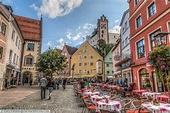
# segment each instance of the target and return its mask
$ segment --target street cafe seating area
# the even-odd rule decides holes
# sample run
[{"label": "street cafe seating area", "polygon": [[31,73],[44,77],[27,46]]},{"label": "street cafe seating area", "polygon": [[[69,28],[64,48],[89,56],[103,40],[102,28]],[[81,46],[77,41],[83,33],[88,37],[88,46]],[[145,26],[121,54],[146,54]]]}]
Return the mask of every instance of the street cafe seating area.
[{"label": "street cafe seating area", "polygon": [[170,113],[170,104],[168,104],[168,94],[166,93],[167,94],[156,92],[149,92],[145,90],[138,90],[124,91],[123,88],[115,85],[104,84],[100,83],[90,83],[90,86],[82,89],[80,89],[80,85],[78,84],[74,84],[74,91],[77,98],[77,102],[81,104],[78,106],[82,107],[82,113],[129,113]]}]

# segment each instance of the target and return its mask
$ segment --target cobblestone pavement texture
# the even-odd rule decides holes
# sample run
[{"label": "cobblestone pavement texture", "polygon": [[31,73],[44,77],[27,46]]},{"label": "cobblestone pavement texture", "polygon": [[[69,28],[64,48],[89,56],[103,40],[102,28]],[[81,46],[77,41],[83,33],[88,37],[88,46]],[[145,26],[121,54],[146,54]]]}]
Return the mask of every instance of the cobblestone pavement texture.
[{"label": "cobblestone pavement texture", "polygon": [[[74,90],[72,85],[68,85],[64,91],[60,88],[59,90],[55,90],[53,91],[51,100],[48,100],[48,89],[46,92],[46,99],[42,100],[40,98],[40,89],[36,92],[30,95],[29,95],[25,98],[18,101],[2,107],[0,106],[1,109],[32,109],[30,110],[39,109],[44,109],[52,111],[49,113],[81,113],[83,108],[79,107],[79,103],[76,100],[76,96],[74,94]],[[7,100],[5,101],[10,101],[10,98]],[[18,96],[15,98],[19,98]]]}]

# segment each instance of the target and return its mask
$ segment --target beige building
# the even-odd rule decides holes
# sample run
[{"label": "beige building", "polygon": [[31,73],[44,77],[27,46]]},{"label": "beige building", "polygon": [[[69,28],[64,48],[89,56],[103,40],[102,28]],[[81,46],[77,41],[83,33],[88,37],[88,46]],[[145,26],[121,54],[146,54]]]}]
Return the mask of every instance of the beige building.
[{"label": "beige building", "polygon": [[6,6],[1,3],[0,2],[1,14],[1,29],[2,37],[0,38],[3,43],[5,44],[2,50],[0,51],[3,53],[2,57],[3,59],[1,63],[4,65],[1,65],[1,76],[0,74],[1,82],[1,90],[5,88],[6,86],[9,87],[12,85],[17,85],[19,78],[19,77],[21,70],[21,65],[22,49],[24,41],[23,36],[21,32],[17,23],[12,14],[12,9],[10,6]]},{"label": "beige building", "polygon": [[18,23],[24,37],[25,42],[23,50],[22,67],[21,80],[22,83],[29,83],[32,78],[33,82],[34,83],[39,74],[39,71],[38,73],[35,66],[37,59],[37,58],[41,52],[42,36],[42,17],[41,20],[37,20],[20,16],[15,15],[15,19],[16,19]]},{"label": "beige building", "polygon": [[85,41],[77,51],[72,55],[71,62],[71,66],[75,65],[74,66],[74,71],[71,70],[71,72],[74,78],[79,77],[92,77],[94,76],[102,79],[104,78],[103,75],[103,60],[102,56],[100,56],[96,50],[86,41]]}]

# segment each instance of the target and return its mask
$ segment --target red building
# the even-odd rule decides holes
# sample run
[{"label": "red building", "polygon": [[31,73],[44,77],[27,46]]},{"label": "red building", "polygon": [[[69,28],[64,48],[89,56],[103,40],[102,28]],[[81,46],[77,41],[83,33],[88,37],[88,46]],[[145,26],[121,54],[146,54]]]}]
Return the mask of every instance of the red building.
[{"label": "red building", "polygon": [[[154,91],[158,91],[159,90],[158,85],[158,83],[155,76],[154,75],[154,68],[150,65],[148,65],[147,60],[148,53],[154,49],[155,47],[155,34],[161,32],[170,32],[170,0],[128,0],[129,6],[130,18],[130,47],[132,54],[132,58],[133,66],[132,64],[133,75],[133,79],[136,84],[136,89],[145,89],[146,80],[150,80],[150,82],[151,86]],[[167,36],[166,44],[170,45],[170,36]]]}]

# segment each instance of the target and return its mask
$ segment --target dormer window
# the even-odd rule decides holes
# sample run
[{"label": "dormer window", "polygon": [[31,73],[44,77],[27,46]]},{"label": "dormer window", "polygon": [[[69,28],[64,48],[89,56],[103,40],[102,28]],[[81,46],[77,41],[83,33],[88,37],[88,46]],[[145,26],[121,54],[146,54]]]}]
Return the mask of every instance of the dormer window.
[{"label": "dormer window", "polygon": [[135,4],[137,5],[138,4],[140,0],[135,0]]}]

